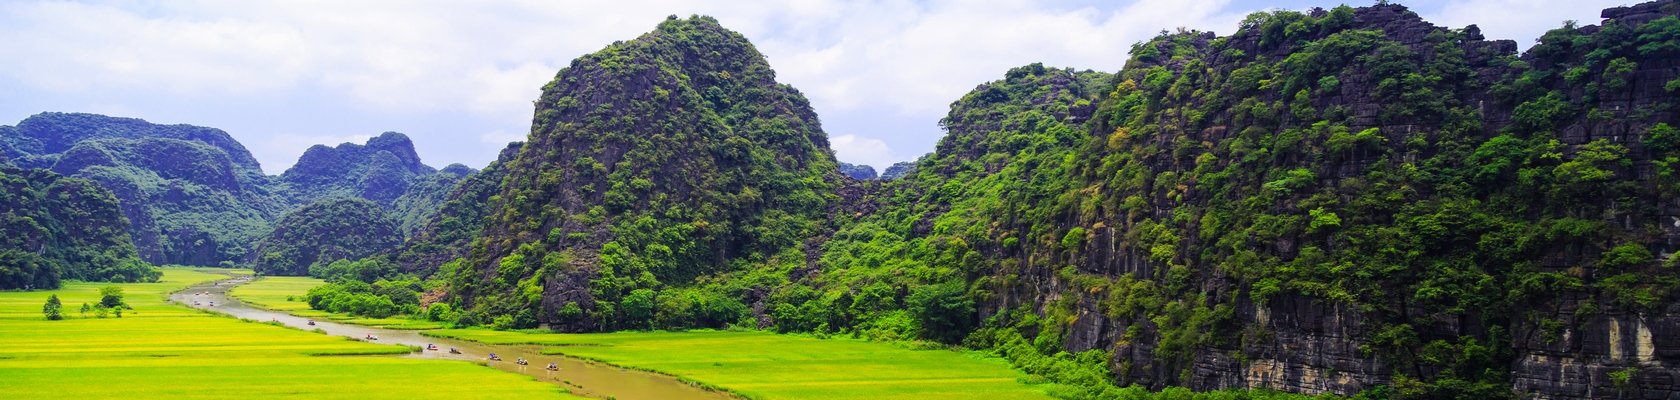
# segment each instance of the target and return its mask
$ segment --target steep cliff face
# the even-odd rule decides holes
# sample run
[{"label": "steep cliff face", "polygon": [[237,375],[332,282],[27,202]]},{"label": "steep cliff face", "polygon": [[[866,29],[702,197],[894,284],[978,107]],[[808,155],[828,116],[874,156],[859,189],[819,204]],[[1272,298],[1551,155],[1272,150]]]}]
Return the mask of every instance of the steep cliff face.
[{"label": "steep cliff face", "polygon": [[796,247],[819,226],[839,173],[826,139],[808,102],[794,89],[777,83],[763,56],[739,34],[724,29],[709,17],[672,18],[650,33],[577,59],[542,90],[527,145],[510,164],[498,197],[490,202],[492,222],[452,281],[451,289],[476,311],[516,315],[523,326],[539,321],[573,329],[628,326],[616,305],[634,290],[687,286],[704,276],[741,272],[748,260],[762,260]]},{"label": "steep cliff face", "polygon": [[[939,149],[894,191],[920,197],[916,206],[886,205],[887,221],[920,213],[918,222],[889,230],[953,256],[951,268],[966,271],[986,327],[970,340],[1007,347],[1013,335],[1023,336],[1048,357],[1056,349],[1103,356],[1121,385],[1267,388],[1295,392],[1348,394],[1381,386],[1404,395],[1437,398],[1506,398],[1514,391],[1546,398],[1674,397],[1676,288],[1673,172],[1675,56],[1680,54],[1680,6],[1667,1],[1606,11],[1604,25],[1560,28],[1520,58],[1510,41],[1485,41],[1474,27],[1454,31],[1431,25],[1399,5],[1254,14],[1230,37],[1183,31],[1140,44],[1123,73],[1085,94],[1024,104],[1003,85],[985,85],[955,104]],[[1035,113],[1078,129],[1071,136],[1049,135]],[[859,248],[844,228],[829,251]],[[856,271],[858,261],[835,257],[834,272]],[[987,104],[1027,106],[1017,112]]]},{"label": "steep cliff face", "polygon": [[162,264],[216,265],[220,261],[236,259],[247,251],[245,245],[266,231],[268,221],[285,209],[270,191],[269,181],[248,151],[230,136],[217,129],[183,125],[156,125],[137,119],[109,117],[91,114],[41,113],[0,131],[0,142],[7,142],[9,157],[20,167],[49,169],[65,175],[92,180],[115,193],[130,224],[129,231],[141,255],[146,261]]}]

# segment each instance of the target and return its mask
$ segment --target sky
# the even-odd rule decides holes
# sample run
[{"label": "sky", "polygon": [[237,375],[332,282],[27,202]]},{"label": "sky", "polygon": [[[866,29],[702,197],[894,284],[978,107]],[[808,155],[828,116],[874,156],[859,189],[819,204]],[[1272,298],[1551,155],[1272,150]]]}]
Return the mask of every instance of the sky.
[{"label": "sky", "polygon": [[[818,113],[839,160],[881,168],[929,153],[944,133],[937,124],[952,102],[981,83],[999,79],[1008,68],[1032,63],[1113,72],[1120,70],[1132,44],[1180,27],[1229,35],[1244,16],[1254,11],[1336,6],[1335,1],[1269,0],[998,0],[580,1],[268,1],[264,0],[86,1],[0,0],[0,126],[46,111],[85,112],[222,128],[246,145],[271,175],[285,171],[310,145],[361,142],[386,130],[409,134],[424,162],[437,167],[453,163],[483,168],[507,142],[525,139],[540,88],[574,58],[652,30],[666,16],[710,15],[751,40],[778,73],[778,79],[804,92]],[[1621,0],[1398,0],[1434,24],[1456,29],[1476,23],[1489,39],[1513,39],[1525,50],[1539,35],[1569,19],[1596,25],[1600,9],[1628,4]]]}]

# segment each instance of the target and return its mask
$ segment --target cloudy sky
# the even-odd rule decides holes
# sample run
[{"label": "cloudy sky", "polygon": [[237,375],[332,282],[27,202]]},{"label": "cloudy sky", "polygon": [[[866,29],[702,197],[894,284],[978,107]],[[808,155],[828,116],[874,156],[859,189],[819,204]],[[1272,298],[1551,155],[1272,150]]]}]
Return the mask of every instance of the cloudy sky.
[{"label": "cloudy sky", "polygon": [[[929,152],[943,133],[936,124],[951,102],[980,83],[999,78],[1008,68],[1038,61],[1050,66],[1115,71],[1123,65],[1129,46],[1164,29],[1183,27],[1229,34],[1244,15],[1257,10],[1334,6],[1334,0],[1188,0],[740,1],[619,0],[615,1],[130,1],[84,2],[3,0],[0,9],[0,124],[10,124],[41,111],[89,112],[222,128],[249,147],[270,174],[284,171],[309,145],[360,141],[387,130],[412,136],[424,161],[438,167],[455,162],[482,168],[506,142],[525,138],[538,89],[573,58],[650,30],[667,15],[709,14],[753,41],[785,81],[811,98],[840,160],[882,167]],[[1510,38],[1526,49],[1541,33],[1570,19],[1596,24],[1599,9],[1629,3],[1625,0],[1400,0],[1431,22],[1455,28],[1477,23],[1489,38]]]}]

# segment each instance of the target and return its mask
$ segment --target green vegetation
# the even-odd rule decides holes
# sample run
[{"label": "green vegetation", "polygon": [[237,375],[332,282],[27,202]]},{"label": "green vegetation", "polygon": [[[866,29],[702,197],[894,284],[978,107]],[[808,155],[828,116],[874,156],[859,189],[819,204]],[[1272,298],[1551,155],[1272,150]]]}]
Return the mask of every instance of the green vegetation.
[{"label": "green vegetation", "polygon": [[1026,384],[1033,379],[1010,368],[1005,361],[972,351],[916,350],[889,344],[837,338],[824,339],[759,332],[703,331],[685,332],[625,332],[606,334],[555,334],[478,330],[443,330],[425,332],[431,335],[500,344],[539,344],[550,346],[543,352],[597,360],[621,366],[669,374],[757,399],[947,399],[970,398],[1009,399],[1046,399],[1044,385]]},{"label": "green vegetation", "polygon": [[[65,321],[45,321],[37,313],[44,291],[0,292],[0,390],[10,398],[46,399],[119,398],[394,398],[566,398],[556,386],[462,362],[386,357],[336,357],[331,355],[403,354],[411,351],[405,347],[370,344],[259,323],[243,322],[164,303],[166,292],[222,276],[181,269],[168,269],[159,283],[119,284],[133,310],[129,318],[107,319],[66,315]],[[98,284],[70,283],[52,293],[69,303],[98,302],[101,298]]]},{"label": "green vegetation", "polygon": [[[329,285],[327,281],[310,277],[288,277],[266,276],[231,290],[230,295],[246,303],[267,309],[286,312],[298,316],[345,323],[380,327],[390,329],[406,329],[410,330],[443,328],[445,324],[437,321],[453,321],[453,319],[438,319],[443,317],[427,319],[429,315],[397,315],[381,317],[369,317],[364,313],[360,315],[346,311],[331,312],[325,309],[314,309],[309,302],[313,289]],[[398,307],[399,311],[413,313],[409,307]],[[360,283],[363,287],[368,284]]]},{"label": "green vegetation", "polygon": [[305,275],[335,261],[359,259],[396,246],[402,241],[397,224],[378,204],[359,198],[329,198],[305,206],[288,214],[275,226],[274,231],[260,241],[251,255],[253,268],[258,274],[293,276]]},{"label": "green vegetation", "polygon": [[51,295],[43,306],[42,313],[47,320],[60,320],[64,319],[62,312],[63,304],[56,294]]},{"label": "green vegetation", "polygon": [[267,187],[268,179],[248,151],[228,134],[217,129],[182,125],[156,125],[137,119],[70,113],[41,113],[25,119],[14,128],[0,132],[0,141],[12,142],[13,162],[21,168],[50,169],[65,175],[91,180],[114,193],[129,221],[124,223],[142,259],[155,264],[212,265],[241,258],[255,238],[268,230],[268,221],[284,208]]},{"label": "green vegetation", "polygon": [[[736,283],[758,279],[786,279],[788,265],[805,257],[800,250],[807,238],[818,236],[834,200],[838,170],[814,112],[800,93],[776,82],[765,58],[739,34],[725,29],[710,17],[673,18],[639,39],[615,44],[575,61],[543,89],[527,148],[509,163],[503,185],[489,201],[490,226],[461,261],[443,265],[441,273],[467,319],[490,323],[502,318],[508,327],[527,328],[545,322],[566,330],[592,330],[640,327],[721,327],[748,318],[747,286]],[[641,290],[656,292],[657,314],[640,313],[631,296]],[[544,301],[544,293],[566,293],[565,297]]]},{"label": "green vegetation", "polygon": [[406,237],[412,237],[427,226],[454,192],[455,188],[464,180],[479,172],[460,164],[451,164],[433,174],[421,176],[390,204],[392,213],[398,220],[401,230]]},{"label": "green vegetation", "polygon": [[[942,123],[948,134],[907,176],[839,191],[830,158],[808,152],[800,127],[802,107],[789,116],[770,104],[804,104],[795,96],[776,97],[765,67],[750,44],[705,18],[671,19],[646,36],[582,57],[544,89],[530,146],[512,162],[473,250],[441,268],[461,323],[520,328],[542,323],[573,331],[741,326],[850,335],[881,340],[930,340],[991,350],[1045,379],[1084,389],[1057,395],[1076,398],[1111,397],[1120,386],[1228,385],[1197,376],[1199,365],[1236,375],[1262,361],[1340,377],[1309,382],[1317,390],[1351,393],[1363,390],[1404,398],[1511,398],[1511,365],[1539,347],[1527,338],[1540,329],[1581,329],[1609,313],[1653,312],[1671,306],[1680,294],[1680,279],[1671,274],[1664,211],[1675,199],[1680,153],[1671,100],[1634,96],[1636,85],[1680,45],[1680,17],[1552,31],[1521,59],[1471,29],[1436,29],[1398,5],[1255,13],[1230,38],[1194,31],[1169,32],[1134,47],[1127,68],[1115,74],[1024,65],[958,99]],[[1342,349],[1335,357],[1302,356],[1274,349],[1308,345]],[[1378,375],[1348,360],[1376,359],[1394,373]],[[1243,383],[1284,388],[1298,383],[1273,380]]]},{"label": "green vegetation", "polygon": [[401,249],[381,256],[390,258],[402,272],[416,274],[423,277],[431,277],[441,265],[464,256],[472,247],[472,241],[480,237],[488,220],[489,202],[496,194],[507,171],[506,165],[518,154],[524,144],[517,142],[510,144],[500,152],[498,159],[479,172],[462,179],[442,203],[436,213],[428,219],[424,227],[413,234],[403,245]]},{"label": "green vegetation", "polygon": [[156,268],[140,260],[126,230],[127,224],[116,199],[107,191],[90,181],[64,177],[45,170],[20,170],[0,167],[0,232],[5,232],[0,237],[0,289],[48,289],[58,287],[63,279],[91,281],[136,282],[157,281],[159,274]]},{"label": "green vegetation", "polygon": [[[431,166],[423,165],[406,133],[382,133],[364,144],[346,143],[336,146],[314,145],[297,158],[297,163],[278,176],[289,203],[304,205],[328,198],[364,198],[384,207],[390,207],[409,192],[411,186],[436,172]],[[403,201],[405,212],[421,213],[430,212],[424,200],[409,198]],[[424,188],[430,192],[437,190],[449,190],[449,183],[434,183]],[[418,193],[414,197],[427,198],[437,197],[437,193]]]}]

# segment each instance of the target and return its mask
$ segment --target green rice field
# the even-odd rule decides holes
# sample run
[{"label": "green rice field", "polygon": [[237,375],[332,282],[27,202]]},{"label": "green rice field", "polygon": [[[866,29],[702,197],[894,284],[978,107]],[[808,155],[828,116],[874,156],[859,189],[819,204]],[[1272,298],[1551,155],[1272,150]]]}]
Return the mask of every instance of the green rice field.
[{"label": "green rice field", "polygon": [[[126,301],[135,308],[120,318],[99,318],[78,313],[82,303],[97,303],[99,288],[110,284],[70,282],[60,289],[46,291],[0,292],[0,393],[5,399],[193,398],[428,399],[483,398],[570,399],[556,386],[466,362],[418,359],[378,355],[408,353],[406,347],[372,344],[260,323],[242,321],[165,303],[167,293],[192,284],[225,277],[219,274],[170,267],[159,283],[123,284]],[[48,295],[56,293],[62,299],[67,320],[45,321],[40,310]]]},{"label": "green rice field", "polygon": [[1028,376],[1011,368],[1006,361],[974,351],[914,350],[893,344],[847,339],[825,339],[751,331],[627,332],[601,334],[565,334],[468,329],[428,331],[427,335],[502,344],[536,344],[548,346],[543,352],[597,360],[612,364],[668,374],[714,386],[755,399],[1046,399],[1047,385],[1026,384]]}]

